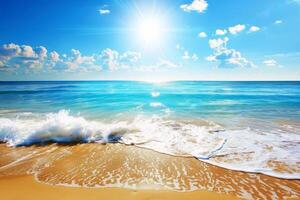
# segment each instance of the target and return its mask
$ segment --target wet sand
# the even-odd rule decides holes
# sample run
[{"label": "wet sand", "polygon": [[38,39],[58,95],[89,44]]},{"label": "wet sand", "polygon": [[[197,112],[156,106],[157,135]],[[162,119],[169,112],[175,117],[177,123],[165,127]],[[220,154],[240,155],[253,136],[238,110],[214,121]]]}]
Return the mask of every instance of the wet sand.
[{"label": "wet sand", "polygon": [[264,175],[234,171],[221,168],[202,162],[194,158],[175,157],[136,147],[119,144],[92,144],[58,145],[54,144],[43,146],[20,147],[14,148],[8,147],[4,144],[0,144],[0,192],[4,199],[96,199],[102,197],[109,199],[221,199],[241,198],[246,199],[260,199],[265,198],[269,199],[300,198],[300,181],[280,179]]},{"label": "wet sand", "polygon": [[120,200],[142,199],[145,200],[157,200],[161,199],[170,200],[184,199],[188,200],[199,199],[199,198],[208,200],[213,199],[234,199],[234,197],[227,195],[222,195],[211,192],[204,191],[184,192],[179,192],[159,190],[134,190],[115,188],[90,188],[55,186],[39,183],[34,180],[32,176],[19,176],[17,177],[12,177],[8,178],[0,179],[0,189],[1,197],[8,200],[15,199],[32,200],[36,199],[53,200],[69,200],[74,199],[97,200],[101,199]]}]

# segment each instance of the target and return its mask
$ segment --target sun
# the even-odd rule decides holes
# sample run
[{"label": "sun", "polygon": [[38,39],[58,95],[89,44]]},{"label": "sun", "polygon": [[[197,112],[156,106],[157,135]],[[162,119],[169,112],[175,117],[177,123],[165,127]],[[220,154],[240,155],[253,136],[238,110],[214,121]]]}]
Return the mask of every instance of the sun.
[{"label": "sun", "polygon": [[153,17],[151,17],[143,18],[139,21],[137,31],[138,38],[141,43],[142,44],[148,46],[155,46],[160,43],[162,42],[164,35],[164,27],[163,22],[160,18],[151,16]]}]

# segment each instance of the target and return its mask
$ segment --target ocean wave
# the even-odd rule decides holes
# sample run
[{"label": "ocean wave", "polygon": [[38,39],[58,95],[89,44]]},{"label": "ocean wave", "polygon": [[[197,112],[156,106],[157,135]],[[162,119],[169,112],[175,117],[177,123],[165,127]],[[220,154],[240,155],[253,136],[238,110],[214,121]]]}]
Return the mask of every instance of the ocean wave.
[{"label": "ocean wave", "polygon": [[200,160],[222,167],[230,169],[251,172],[261,173],[281,178],[294,179],[300,179],[300,169],[299,165],[300,157],[299,153],[300,143],[300,135],[295,131],[289,132],[285,130],[273,129],[266,131],[258,130],[254,130],[250,128],[233,130],[227,129],[213,122],[207,121],[197,121],[175,120],[154,116],[149,117],[140,115],[136,116],[134,120],[130,121],[118,121],[110,123],[88,120],[79,115],[75,116],[70,115],[69,111],[62,110],[57,113],[51,113],[37,117],[24,116],[15,118],[0,118],[0,140],[11,146],[17,146],[48,143],[49,142],[65,143],[98,142],[118,142],[150,149],[163,153],[179,156],[186,156],[195,157]]},{"label": "ocean wave", "polygon": [[159,97],[160,95],[160,93],[158,92],[153,91],[155,92],[151,92],[151,96],[154,97]]}]

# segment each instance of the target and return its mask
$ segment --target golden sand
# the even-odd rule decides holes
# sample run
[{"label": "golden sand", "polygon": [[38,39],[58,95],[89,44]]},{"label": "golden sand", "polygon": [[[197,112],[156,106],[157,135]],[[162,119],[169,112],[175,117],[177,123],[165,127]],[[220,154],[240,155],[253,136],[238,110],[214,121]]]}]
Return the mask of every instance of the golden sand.
[{"label": "golden sand", "polygon": [[186,199],[184,200],[205,199],[209,200],[212,199],[234,199],[234,197],[226,195],[222,195],[211,192],[204,191],[184,192],[179,192],[159,190],[132,190],[116,188],[80,188],[57,186],[52,186],[36,182],[32,176],[18,176],[20,177],[15,177],[0,179],[0,188],[1,198],[8,200],[16,199],[29,200],[39,199],[48,200],[72,200],[76,199],[95,200],[103,199],[114,200],[131,200],[135,199],[150,200],[173,200]]},{"label": "golden sand", "polygon": [[[28,199],[75,199],[103,197],[107,199],[140,199],[198,199],[202,197],[206,199],[230,198],[257,199],[265,198],[269,199],[300,198],[300,181],[280,179],[264,175],[234,171],[221,168],[202,162],[194,158],[188,158],[176,157],[158,153],[150,150],[119,144],[109,144],[105,145],[99,144],[54,145],[11,148],[1,143],[0,148],[0,193],[9,199],[27,199],[21,194],[28,194]],[[27,175],[34,175],[35,181],[32,176]]]}]

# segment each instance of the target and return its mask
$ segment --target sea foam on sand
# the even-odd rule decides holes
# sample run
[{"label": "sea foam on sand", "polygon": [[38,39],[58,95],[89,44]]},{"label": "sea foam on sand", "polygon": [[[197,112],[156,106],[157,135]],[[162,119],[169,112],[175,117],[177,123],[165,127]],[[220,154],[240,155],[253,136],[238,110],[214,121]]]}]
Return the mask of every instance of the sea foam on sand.
[{"label": "sea foam on sand", "polygon": [[28,145],[40,143],[53,142],[61,143],[74,142],[118,142],[126,144],[130,144],[154,150],[163,153],[180,156],[188,156],[195,157],[202,161],[226,168],[235,170],[261,173],[281,178],[292,179],[300,179],[299,155],[300,143],[300,137],[297,127],[288,128],[281,126],[268,130],[259,130],[250,128],[230,130],[213,122],[197,123],[186,121],[170,119],[156,116],[151,117],[147,116],[139,115],[132,121],[121,121],[109,123],[93,120],[88,120],[80,116],[72,116],[67,110],[62,110],[57,113],[51,113],[37,117],[28,118],[28,115],[18,118],[0,118],[0,140],[7,143],[12,146]]}]

